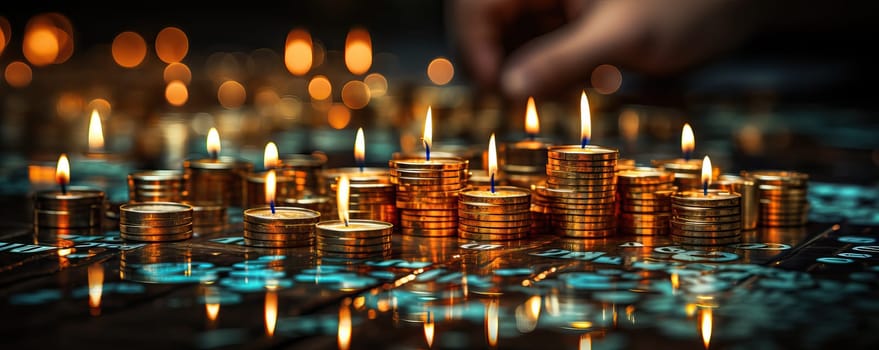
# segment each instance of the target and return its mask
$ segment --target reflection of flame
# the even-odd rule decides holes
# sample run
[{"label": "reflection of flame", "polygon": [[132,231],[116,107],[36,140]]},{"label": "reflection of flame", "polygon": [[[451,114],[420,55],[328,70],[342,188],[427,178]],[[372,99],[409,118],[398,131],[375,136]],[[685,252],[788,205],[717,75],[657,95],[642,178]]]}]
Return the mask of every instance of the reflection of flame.
[{"label": "reflection of flame", "polygon": [[537,111],[533,97],[529,97],[527,102],[526,113],[525,126],[525,130],[528,135],[537,135],[540,131],[539,119]]},{"label": "reflection of flame", "polygon": [[100,313],[100,307],[103,289],[104,273],[104,269],[102,265],[98,263],[89,265],[88,270],[88,289],[90,312],[93,316],[98,316]]},{"label": "reflection of flame", "polygon": [[358,130],[356,134],[354,152],[354,156],[357,163],[361,163],[365,161],[365,142],[364,133],[362,128],[358,128]]},{"label": "reflection of flame", "polygon": [[706,155],[703,160],[702,166],[701,179],[701,183],[708,185],[710,185],[712,176],[712,165],[709,157]]},{"label": "reflection of flame", "polygon": [[425,120],[423,136],[423,140],[425,147],[429,148],[432,147],[432,114],[431,107],[428,107]]},{"label": "reflection of flame", "polygon": [[350,310],[348,306],[348,301],[344,302],[339,311],[339,316],[338,333],[337,337],[338,341],[338,346],[340,350],[346,350],[349,348],[351,337],[351,326],[352,328],[351,319],[351,314]]},{"label": "reflection of flame", "polygon": [[215,289],[211,288],[207,288],[205,291],[205,309],[206,315],[209,321],[213,322],[217,320],[220,308],[219,298]]},{"label": "reflection of flame", "polygon": [[434,319],[431,312],[427,312],[427,318],[424,323],[424,332],[426,341],[429,348],[431,347],[434,340],[435,330],[435,326]]},{"label": "reflection of flame", "polygon": [[264,169],[272,169],[278,166],[279,151],[277,145],[273,142],[267,142],[264,153]]},{"label": "reflection of flame", "polygon": [[591,350],[592,347],[591,336],[589,333],[585,333],[580,336],[579,345],[579,349],[582,350]]},{"label": "reflection of flame", "polygon": [[345,47],[345,62],[347,67],[351,73],[358,75],[366,73],[369,69],[372,63],[372,47],[370,35],[365,29],[352,29],[347,35]]},{"label": "reflection of flame", "polygon": [[70,180],[70,167],[68,159],[66,155],[62,153],[58,161],[56,169],[56,182],[60,185],[67,185]]},{"label": "reflection of flame", "polygon": [[493,132],[490,138],[488,150],[488,175],[496,177],[498,169],[498,165],[495,136]]},{"label": "reflection of flame", "polygon": [[587,140],[591,139],[592,134],[591,129],[591,114],[588,100],[587,96],[584,90],[581,95],[580,105],[581,115],[581,131],[580,135],[582,140]]},{"label": "reflection of flame", "polygon": [[687,123],[685,123],[682,130],[681,139],[681,147],[682,153],[686,154],[694,151],[695,147],[695,139],[693,130],[691,126]]},{"label": "reflection of flame", "polygon": [[264,313],[265,321],[265,327],[267,336],[271,337],[274,333],[278,315],[278,306],[277,293],[276,288],[267,285],[268,289],[265,298],[265,309]]},{"label": "reflection of flame", "polygon": [[533,331],[537,326],[539,319],[539,315],[541,308],[541,298],[538,294],[531,297],[522,304],[516,308],[515,312],[517,329],[522,333],[527,333]]},{"label": "reflection of flame", "polygon": [[218,132],[216,128],[211,128],[208,134],[206,143],[206,147],[209,154],[214,155],[218,154],[221,150],[221,145],[220,138]]},{"label": "reflection of flame", "polygon": [[267,204],[274,202],[275,198],[276,190],[276,175],[275,170],[269,170],[266,175],[265,184],[265,193]]},{"label": "reflection of flame", "polygon": [[337,187],[337,209],[339,216],[340,220],[347,225],[349,218],[349,207],[350,179],[345,175],[339,176]]},{"label": "reflection of flame", "polygon": [[536,322],[539,318],[541,307],[541,296],[536,295],[529,298],[526,302],[526,311],[528,311],[528,317]]},{"label": "reflection of flame", "polygon": [[100,115],[97,110],[93,110],[90,117],[88,136],[88,148],[90,152],[98,152],[103,151],[104,147],[104,139]]},{"label": "reflection of flame", "polygon": [[703,343],[706,349],[709,347],[712,333],[713,321],[712,308],[705,308],[701,310],[701,332]]},{"label": "reflection of flame", "polygon": [[486,305],[485,316],[485,329],[488,345],[491,347],[495,347],[497,344],[498,332],[498,309],[499,303],[497,299],[493,299]]},{"label": "reflection of flame", "polygon": [[679,275],[676,273],[672,273],[670,277],[671,284],[673,292],[677,290],[680,286]]}]

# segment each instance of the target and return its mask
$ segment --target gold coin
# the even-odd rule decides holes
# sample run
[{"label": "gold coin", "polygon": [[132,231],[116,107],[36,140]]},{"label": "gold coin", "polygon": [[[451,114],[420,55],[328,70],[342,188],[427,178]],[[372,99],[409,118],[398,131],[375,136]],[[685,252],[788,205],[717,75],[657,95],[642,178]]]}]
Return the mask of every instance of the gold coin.
[{"label": "gold coin", "polygon": [[318,242],[316,246],[318,250],[327,252],[350,253],[371,253],[391,250],[392,246],[390,242],[372,245],[359,245],[355,246],[347,245],[342,245],[323,243]]},{"label": "gold coin", "polygon": [[493,234],[497,235],[510,234],[528,234],[531,228],[530,224],[526,226],[517,227],[513,227],[491,228],[475,226],[460,224],[458,228],[458,232],[466,232],[472,234]]},{"label": "gold coin", "polygon": [[759,184],[780,185],[805,185],[808,181],[809,177],[808,174],[790,171],[770,170],[760,170],[756,171],[743,171],[742,175],[754,178]]},{"label": "gold coin", "polygon": [[397,200],[396,206],[398,209],[417,210],[428,210],[432,211],[443,210],[455,210],[457,205],[454,202],[442,204],[424,203],[401,201]]},{"label": "gold coin", "polygon": [[391,250],[386,251],[365,253],[344,253],[332,252],[317,250],[316,253],[317,256],[326,259],[343,259],[347,263],[352,263],[349,259],[386,259],[391,257]]},{"label": "gold coin", "polygon": [[671,213],[652,214],[628,213],[626,212],[622,212],[618,215],[621,220],[634,221],[632,222],[645,221],[652,221],[669,220],[671,217]]},{"label": "gold coin", "polygon": [[440,204],[457,205],[458,201],[458,197],[441,197],[419,196],[397,196],[397,202],[415,202],[423,204]]},{"label": "gold coin", "polygon": [[600,238],[612,236],[617,232],[616,228],[611,229],[591,230],[562,229],[558,229],[558,234],[564,237],[581,238]]},{"label": "gold coin", "polygon": [[258,208],[248,209],[244,211],[244,220],[254,223],[267,224],[300,224],[317,223],[320,219],[320,212],[308,209],[293,207],[276,207],[275,213],[271,212],[270,208]]},{"label": "gold coin", "polygon": [[398,196],[403,195],[407,193],[416,193],[443,192],[452,191],[456,192],[461,190],[465,188],[464,183],[459,184],[451,185],[424,185],[418,186],[402,185],[398,185],[396,195]]},{"label": "gold coin", "polygon": [[457,228],[457,220],[453,221],[439,222],[411,221],[407,221],[401,220],[400,224],[402,228],[421,229],[442,229]]},{"label": "gold coin", "polygon": [[736,206],[718,207],[711,208],[676,205],[673,202],[671,209],[673,215],[678,216],[692,218],[737,215],[741,215],[741,207],[737,205]]},{"label": "gold coin", "polygon": [[451,170],[458,170],[465,169],[469,163],[468,161],[462,158],[452,157],[434,157],[429,160],[416,158],[393,159],[389,161],[389,167],[392,169],[428,169]]},{"label": "gold coin", "polygon": [[689,191],[679,192],[673,195],[672,196],[672,203],[677,205],[701,207],[710,207],[714,208],[718,207],[739,206],[741,202],[741,195],[734,193],[709,190],[708,194],[704,195],[703,191]]},{"label": "gold coin", "polygon": [[132,222],[150,220],[173,220],[191,218],[193,213],[193,208],[185,204],[169,202],[151,202],[147,203],[134,203],[122,204],[120,207],[120,220],[124,219]]},{"label": "gold coin", "polygon": [[511,228],[530,227],[531,223],[530,214],[529,217],[525,219],[521,220],[499,221],[488,221],[476,220],[464,218],[459,218],[459,224],[475,227],[486,228]]},{"label": "gold coin", "polygon": [[601,180],[611,180],[616,181],[616,174],[613,168],[608,168],[606,172],[594,172],[590,173],[584,172],[573,172],[554,170],[547,166],[546,172],[547,180],[554,179],[569,179],[592,180],[600,181]]},{"label": "gold coin", "polygon": [[443,187],[450,187],[454,186],[463,187],[466,185],[466,180],[460,177],[438,178],[411,178],[401,177],[397,179],[398,190],[400,187],[407,188],[419,188],[424,186]]},{"label": "gold coin", "polygon": [[315,228],[315,224],[305,224],[275,225],[258,224],[245,221],[242,228],[246,231],[279,234],[300,234],[314,232]]},{"label": "gold coin", "polygon": [[272,241],[258,240],[245,237],[244,240],[244,245],[253,247],[268,248],[279,248],[302,247],[311,246],[314,244],[314,240],[285,241]]},{"label": "gold coin", "polygon": [[593,145],[587,145],[584,147],[577,145],[565,145],[563,146],[552,146],[548,147],[548,158],[555,159],[580,161],[578,160],[614,160],[619,158],[619,150]]},{"label": "gold coin", "polygon": [[540,171],[546,174],[552,172],[588,174],[604,174],[611,173],[615,174],[615,168],[613,164],[587,165],[579,166],[581,165],[564,165],[556,163],[554,164],[548,164]]},{"label": "gold coin", "polygon": [[193,223],[193,217],[185,218],[162,220],[145,220],[133,221],[127,217],[120,217],[119,223],[122,224],[136,226],[159,227],[174,227]]},{"label": "gold coin", "polygon": [[437,217],[447,217],[452,216],[457,217],[458,209],[449,209],[427,210],[417,210],[401,208],[400,213],[401,217],[404,216],[414,216]]},{"label": "gold coin", "polygon": [[552,221],[563,222],[592,223],[611,223],[616,221],[616,217],[613,215],[577,215],[580,213],[570,213],[560,214],[552,213]]},{"label": "gold coin", "polygon": [[256,232],[244,230],[243,233],[244,238],[252,239],[262,241],[284,241],[293,244],[309,244],[311,240],[313,240],[315,236],[313,232],[293,233],[270,233]]},{"label": "gold coin", "polygon": [[487,214],[467,212],[459,211],[458,215],[459,219],[463,219],[479,221],[490,221],[494,222],[499,221],[513,221],[530,220],[531,216],[532,215],[530,211],[515,213],[493,214]]},{"label": "gold coin", "polygon": [[616,208],[612,202],[609,204],[578,204],[556,203],[552,203],[549,207],[551,212],[556,213],[568,213],[586,215],[612,215],[616,213]]},{"label": "gold coin", "polygon": [[742,217],[739,213],[735,215],[723,216],[697,217],[675,216],[674,215],[674,219],[683,222],[706,223],[723,223],[742,222]]},{"label": "gold coin", "polygon": [[407,215],[400,215],[400,221],[403,222],[419,221],[424,222],[444,222],[455,221],[457,216],[429,216]]},{"label": "gold coin", "polygon": [[467,231],[460,231],[458,236],[462,239],[468,240],[485,241],[499,241],[516,240],[525,239],[529,237],[529,233],[502,234],[480,233],[475,233]]},{"label": "gold coin", "polygon": [[460,201],[457,206],[460,211],[475,213],[481,213],[502,214],[510,212],[521,212],[528,211],[531,206],[525,203],[506,205]]},{"label": "gold coin", "polygon": [[669,184],[674,181],[674,174],[675,173],[652,168],[647,169],[645,168],[635,168],[637,169],[619,171],[617,175],[619,183],[623,184],[623,183],[631,185],[654,185]]},{"label": "gold coin", "polygon": [[318,245],[324,244],[335,245],[361,246],[365,246],[381,244],[391,244],[392,237],[391,235],[369,238],[340,237],[325,237],[321,235],[316,236],[316,241]]},{"label": "gold coin", "polygon": [[401,227],[400,234],[407,235],[427,237],[443,237],[456,236],[458,230],[457,228],[443,229],[427,229],[411,228]]},{"label": "gold coin", "polygon": [[370,239],[391,236],[393,232],[393,227],[385,230],[350,231],[328,230],[317,230],[315,235],[329,239]]},{"label": "gold coin", "polygon": [[724,245],[736,243],[740,243],[742,239],[741,235],[737,236],[724,237],[712,238],[699,238],[685,237],[679,236],[672,234],[671,237],[673,242],[678,243],[676,244],[691,245],[705,246],[712,245]]},{"label": "gold coin", "polygon": [[192,238],[192,231],[191,231],[170,235],[143,235],[129,234],[120,232],[120,237],[124,240],[130,241],[151,242],[166,242],[179,241],[188,239]]},{"label": "gold coin", "polygon": [[563,230],[573,229],[574,230],[597,230],[614,229],[617,227],[617,223],[613,221],[601,223],[589,223],[577,222],[563,221],[553,220],[551,223],[552,227]]},{"label": "gold coin", "polygon": [[622,234],[634,235],[656,236],[661,235],[669,235],[671,230],[667,227],[619,227],[618,231]]},{"label": "gold coin", "polygon": [[120,224],[119,228],[120,232],[132,235],[172,235],[184,233],[192,230],[192,223],[176,226],[159,227],[130,225]]},{"label": "gold coin", "polygon": [[673,219],[671,222],[671,228],[690,232],[694,231],[706,232],[716,232],[734,230],[741,230],[741,221],[721,223],[711,222],[713,223],[702,223],[691,221],[681,221]]},{"label": "gold coin", "polygon": [[529,190],[515,187],[504,186],[500,186],[495,188],[494,192],[483,190],[474,190],[464,191],[460,194],[462,201],[469,202],[497,204],[501,205],[530,203],[531,194]]}]

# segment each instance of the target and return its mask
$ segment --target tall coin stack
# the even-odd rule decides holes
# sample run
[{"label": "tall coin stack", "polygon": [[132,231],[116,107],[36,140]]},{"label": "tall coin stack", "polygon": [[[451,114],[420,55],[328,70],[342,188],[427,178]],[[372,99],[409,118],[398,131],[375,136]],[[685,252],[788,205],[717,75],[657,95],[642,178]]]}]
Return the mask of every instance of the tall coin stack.
[{"label": "tall coin stack", "polygon": [[244,210],[244,244],[249,246],[269,248],[281,248],[307,246],[314,245],[315,225],[320,219],[320,213],[312,210],[292,207],[277,207],[274,214],[270,208],[256,208]]},{"label": "tall coin stack", "polygon": [[168,202],[149,202],[145,203],[132,203],[120,205],[120,237],[125,240],[148,242],[166,242],[190,239],[193,234],[193,210],[191,206],[185,204]]},{"label": "tall coin stack", "polygon": [[807,224],[809,207],[807,195],[808,191],[808,174],[789,171],[778,171],[767,170],[746,172],[755,179],[758,188],[759,208],[759,225],[766,227],[780,227],[801,226]]},{"label": "tall coin stack", "polygon": [[595,146],[553,146],[548,149],[548,162],[546,166],[547,179],[544,193],[539,193],[548,199],[551,213],[551,225],[560,235],[570,237],[590,238],[610,236],[616,232],[615,198],[616,194],[616,181],[615,170],[619,154],[618,150]]},{"label": "tall coin stack", "polygon": [[354,168],[337,168],[324,171],[322,175],[324,193],[328,194],[331,204],[328,212],[321,212],[326,217],[334,217],[338,216],[335,200],[336,196],[338,177],[344,174],[349,176],[350,181],[349,214],[350,219],[374,220],[399,225],[399,220],[396,205],[396,190],[394,185],[390,183],[387,169],[367,168],[362,172]]},{"label": "tall coin stack", "polygon": [[184,184],[186,191],[186,200],[196,203],[209,203],[227,207],[232,206],[239,207],[243,205],[242,195],[243,191],[243,176],[253,170],[253,164],[227,157],[220,157],[216,159],[200,159],[184,161]]},{"label": "tall coin stack", "polygon": [[456,158],[434,158],[429,161],[422,159],[397,159],[389,161],[391,181],[396,187],[396,206],[400,211],[400,225],[402,234],[433,237],[454,236],[458,235],[458,193],[467,185],[468,161]]},{"label": "tall coin stack", "polygon": [[[320,181],[320,175],[327,161],[326,155],[320,152],[316,152],[311,154],[297,154],[284,156],[280,161],[281,165],[277,176],[292,179],[290,186],[286,190],[285,198],[311,198],[319,195],[320,191],[319,185]],[[279,201],[282,198],[278,197]]]},{"label": "tall coin stack", "polygon": [[101,228],[103,220],[105,205],[105,193],[101,191],[75,187],[69,188],[65,194],[58,191],[43,191],[35,194],[34,225],[40,228]]},{"label": "tall coin stack", "polygon": [[688,245],[720,245],[740,242],[742,235],[741,194],[719,190],[710,190],[706,196],[703,191],[689,191],[677,192],[671,196],[672,210],[672,240],[677,243]]},{"label": "tall coin stack", "polygon": [[466,239],[479,240],[509,240],[526,238],[531,231],[531,219],[530,204],[531,194],[528,190],[516,187],[499,186],[493,191],[480,189],[474,190],[465,190],[461,192],[458,208],[458,216],[459,220],[458,227],[459,237]]},{"label": "tall coin stack", "polygon": [[549,199],[544,195],[547,193],[545,180],[531,186],[531,203],[530,207],[532,228],[532,234],[536,235],[541,234],[548,233],[550,229],[551,215]]},{"label": "tall coin stack", "polygon": [[174,170],[150,170],[134,172],[128,175],[129,202],[181,202],[184,196],[183,172]]},{"label": "tall coin stack", "polygon": [[646,235],[667,235],[670,231],[671,205],[670,197],[674,191],[673,189],[674,173],[651,168],[637,168],[633,170],[623,170],[618,173],[618,188],[620,209],[619,218],[619,232],[623,234]]}]

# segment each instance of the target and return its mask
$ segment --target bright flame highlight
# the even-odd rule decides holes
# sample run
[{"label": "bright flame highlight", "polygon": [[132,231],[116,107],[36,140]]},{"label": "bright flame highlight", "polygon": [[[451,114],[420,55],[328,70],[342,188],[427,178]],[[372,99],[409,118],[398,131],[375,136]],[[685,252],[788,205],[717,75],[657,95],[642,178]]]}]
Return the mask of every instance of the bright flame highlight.
[{"label": "bright flame highlight", "polygon": [[672,273],[670,277],[671,286],[673,291],[673,292],[680,288],[680,284],[679,275],[676,273]]},{"label": "bright flame highlight", "polygon": [[528,317],[533,320],[538,321],[541,308],[541,298],[539,295],[535,295],[531,297],[526,301],[526,309],[525,309],[528,313]]},{"label": "bright flame highlight", "polygon": [[497,345],[498,335],[498,310],[499,304],[498,300],[493,299],[486,305],[485,316],[485,330],[488,344],[490,347],[494,347]]},{"label": "bright flame highlight", "polygon": [[221,145],[220,138],[218,132],[216,128],[211,128],[208,133],[206,143],[206,147],[208,152],[212,157],[216,158],[221,150]]},{"label": "bright flame highlight", "polygon": [[707,350],[709,347],[712,334],[713,322],[713,313],[711,308],[705,308],[700,311],[701,319],[701,334],[704,346]]},{"label": "bright flame highlight", "polygon": [[339,311],[339,318],[337,338],[339,350],[348,350],[350,345],[351,337],[351,329],[352,325],[351,320],[351,313],[347,303],[343,303]]},{"label": "bright flame highlight", "polygon": [[585,145],[589,144],[592,135],[591,120],[591,114],[588,100],[587,96],[584,90],[581,95],[580,103],[581,125],[581,129],[580,133],[581,139],[581,146],[585,147]]},{"label": "bright flame highlight", "polygon": [[490,137],[488,149],[487,154],[488,152],[488,174],[493,180],[497,176],[498,166],[497,154],[495,136],[493,132]]},{"label": "bright flame highlight", "polygon": [[681,140],[681,150],[685,157],[689,158],[689,154],[693,152],[695,148],[695,139],[693,130],[689,123],[685,123],[682,129]]},{"label": "bright flame highlight", "polygon": [[706,196],[707,194],[707,187],[711,184],[712,170],[712,165],[709,157],[706,155],[703,160],[702,167],[701,175],[701,179]]},{"label": "bright flame highlight", "polygon": [[337,209],[339,218],[347,227],[349,220],[349,208],[350,186],[350,180],[347,175],[343,175],[338,178],[337,184]]},{"label": "bright flame highlight", "polygon": [[273,142],[267,142],[264,153],[264,169],[272,169],[278,166],[279,153],[277,145]]},{"label": "bright flame highlight", "polygon": [[264,312],[265,324],[266,336],[272,337],[274,333],[278,315],[278,306],[277,293],[274,288],[269,287],[266,293],[265,300],[265,307]]},{"label": "bright flame highlight", "polygon": [[525,130],[528,135],[532,136],[537,135],[540,131],[539,117],[537,111],[534,99],[533,97],[529,97],[527,103],[525,121]]},{"label": "bright flame highlight", "polygon": [[592,349],[592,345],[591,336],[589,333],[585,333],[580,336],[579,345],[579,350],[590,350]]},{"label": "bright flame highlight", "polygon": [[98,263],[89,265],[88,270],[88,289],[90,312],[93,316],[98,316],[100,313],[100,307],[103,289],[104,273],[104,269],[102,265]]},{"label": "bright flame highlight", "polygon": [[432,110],[429,106],[426,115],[422,140],[427,153],[427,157],[429,161],[429,153],[432,146]]},{"label": "bright flame highlight", "polygon": [[56,182],[63,187],[70,183],[70,167],[69,163],[68,158],[63,152],[58,159],[55,176],[56,178]]},{"label": "bright flame highlight", "polygon": [[431,348],[434,340],[435,332],[435,323],[433,318],[432,313],[428,312],[427,317],[423,325],[424,329],[425,339],[429,348]]},{"label": "bright flame highlight", "polygon": [[104,139],[101,118],[97,110],[93,110],[90,117],[88,136],[88,148],[90,152],[102,152],[104,149]]},{"label": "bright flame highlight", "polygon": [[355,160],[358,164],[362,164],[365,160],[365,141],[364,132],[362,128],[358,128],[355,139],[354,156]]},{"label": "bright flame highlight", "polygon": [[276,192],[276,174],[274,169],[267,171],[265,182],[265,195],[267,203],[271,205],[275,200]]}]

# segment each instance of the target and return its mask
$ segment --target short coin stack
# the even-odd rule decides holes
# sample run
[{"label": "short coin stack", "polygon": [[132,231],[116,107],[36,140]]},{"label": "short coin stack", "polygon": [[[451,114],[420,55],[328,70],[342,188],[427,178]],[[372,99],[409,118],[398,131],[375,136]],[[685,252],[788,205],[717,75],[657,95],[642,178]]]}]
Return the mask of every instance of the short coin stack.
[{"label": "short coin stack", "polygon": [[766,227],[788,227],[805,225],[808,219],[809,204],[807,196],[808,190],[808,174],[789,171],[774,171],[768,170],[748,172],[755,180],[758,188],[759,208],[759,225]]},{"label": "short coin stack", "polygon": [[500,151],[502,161],[500,168],[504,178],[506,178],[511,185],[524,188],[527,188],[534,184],[541,182],[546,178],[544,167],[547,162],[547,148],[549,144],[548,140],[538,140],[521,141],[516,143],[502,144]]},{"label": "short coin stack", "polygon": [[619,154],[618,150],[597,146],[553,146],[548,149],[548,162],[546,166],[547,180],[545,189],[540,194],[548,199],[551,213],[551,225],[560,235],[570,237],[590,238],[610,236],[616,232],[615,198],[616,194],[616,181],[615,170]]},{"label": "short coin stack", "polygon": [[401,234],[433,237],[456,236],[458,232],[458,194],[467,184],[468,161],[455,158],[434,158],[429,161],[422,159],[402,159],[390,161],[390,182],[396,186],[396,206],[400,211],[400,228]]},{"label": "short coin stack", "polygon": [[151,170],[134,172],[128,175],[129,202],[180,202],[184,195],[183,174],[181,171],[169,170]]},{"label": "short coin stack", "polygon": [[393,224],[372,220],[350,220],[347,227],[340,221],[335,221],[321,222],[316,225],[317,249],[319,256],[327,257],[362,258],[388,255],[391,250],[391,241],[393,230]]},{"label": "short coin stack", "polygon": [[719,190],[709,190],[707,195],[702,191],[689,191],[677,192],[671,196],[672,210],[672,238],[676,243],[688,245],[720,245],[740,242],[742,234],[741,199],[740,194]]},{"label": "short coin stack", "polygon": [[352,219],[373,220],[386,222],[397,225],[399,221],[396,206],[395,186],[389,180],[387,169],[378,170],[367,168],[362,174],[354,169],[329,169],[323,173],[326,192],[332,204],[328,213],[322,213],[327,217],[334,217],[338,216],[335,202],[338,177],[346,173],[350,178],[349,194],[349,217]]},{"label": "short coin stack", "polygon": [[618,188],[620,208],[619,219],[619,232],[623,234],[648,235],[667,235],[670,230],[671,206],[670,196],[673,192],[674,173],[651,168],[638,168],[631,170],[623,170],[618,173]]},{"label": "short coin stack", "polygon": [[186,203],[193,207],[193,229],[196,234],[203,233],[213,233],[221,231],[227,222],[227,212],[226,208],[219,205],[206,204],[200,203]]},{"label": "short coin stack", "polygon": [[291,182],[285,184],[285,196],[277,198],[293,198],[298,199],[318,196],[319,192],[320,175],[327,161],[327,156],[320,152],[315,152],[311,154],[297,154],[284,156],[280,161],[281,165],[277,175],[286,179],[291,179]]},{"label": "short coin stack", "polygon": [[148,242],[164,242],[185,240],[191,238],[193,234],[193,208],[185,204],[169,202],[149,202],[145,203],[132,203],[120,205],[120,237],[125,240]]},{"label": "short coin stack", "polygon": [[266,248],[281,248],[307,246],[314,244],[315,225],[320,219],[320,213],[309,209],[290,207],[276,207],[274,213],[268,208],[252,208],[244,211],[244,229],[243,236],[245,245]]},{"label": "short coin stack", "polygon": [[521,188],[501,186],[495,188],[494,192],[482,189],[466,190],[461,192],[458,208],[458,214],[459,222],[458,227],[459,237],[466,239],[479,240],[508,240],[525,238],[531,233],[530,191]]},{"label": "short coin stack", "polygon": [[58,191],[49,191],[39,192],[35,195],[34,226],[42,228],[100,228],[104,217],[105,195],[102,191],[71,187],[65,194]]}]

